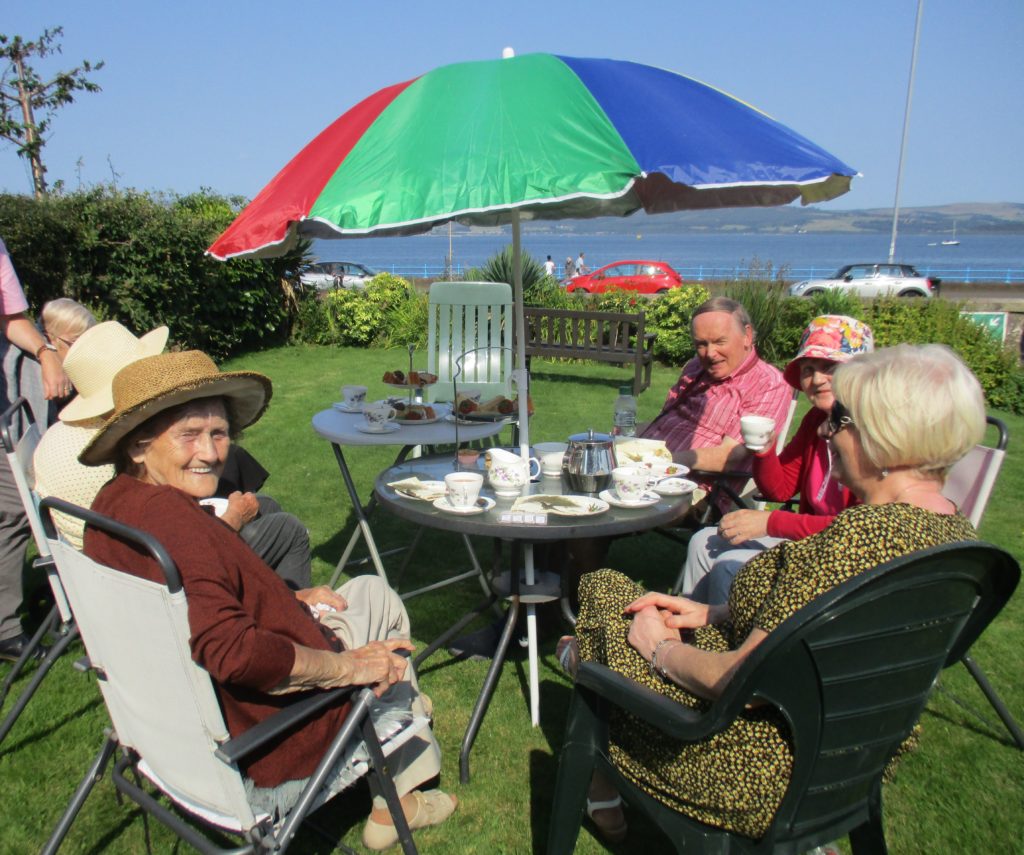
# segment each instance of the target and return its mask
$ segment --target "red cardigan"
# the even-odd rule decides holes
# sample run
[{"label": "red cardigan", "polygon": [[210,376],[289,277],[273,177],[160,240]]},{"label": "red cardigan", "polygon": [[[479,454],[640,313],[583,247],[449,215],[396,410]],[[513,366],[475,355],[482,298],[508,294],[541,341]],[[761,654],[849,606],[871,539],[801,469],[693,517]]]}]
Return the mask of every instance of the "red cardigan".
[{"label": "red cardigan", "polygon": [[[767,532],[770,536],[798,540],[819,532],[830,525],[835,516],[815,514],[806,498],[820,487],[820,483],[808,484],[812,460],[821,439],[817,436],[817,429],[828,415],[823,411],[813,407],[804,417],[796,434],[777,456],[774,447],[754,456],[753,475],[757,487],[768,501],[785,502],[800,493],[799,511],[795,513],[782,510],[771,511],[768,521]],[[842,487],[843,509],[859,503],[847,488]]]},{"label": "red cardigan", "polygon": [[[173,487],[149,485],[122,474],[102,488],[92,506],[97,511],[153,535],[163,544],[180,571],[187,598],[192,659],[208,671],[214,681],[229,733],[234,737],[307,694],[268,695],[267,691],[288,677],[294,662],[294,643],[318,650],[341,650],[338,639],[320,625],[282,580],[227,526],[200,506],[196,500]],[[246,773],[260,787],[273,787],[285,781],[309,777],[348,712],[347,706],[329,709],[246,761]],[[87,526],[84,542],[85,554],[104,564],[152,581],[165,581],[156,562],[125,542]]]}]

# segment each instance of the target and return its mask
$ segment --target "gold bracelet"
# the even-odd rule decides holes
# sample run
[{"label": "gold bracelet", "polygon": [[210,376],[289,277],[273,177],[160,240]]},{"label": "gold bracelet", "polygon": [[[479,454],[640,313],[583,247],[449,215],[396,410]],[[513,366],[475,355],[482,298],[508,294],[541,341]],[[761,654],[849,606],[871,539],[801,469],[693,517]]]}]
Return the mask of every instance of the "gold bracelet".
[{"label": "gold bracelet", "polygon": [[649,664],[650,670],[652,676],[660,676],[665,679],[671,679],[665,670],[663,665],[659,666],[657,660],[658,654],[663,645],[670,643],[680,644],[684,643],[680,639],[666,638],[658,642],[653,651],[651,659]]}]

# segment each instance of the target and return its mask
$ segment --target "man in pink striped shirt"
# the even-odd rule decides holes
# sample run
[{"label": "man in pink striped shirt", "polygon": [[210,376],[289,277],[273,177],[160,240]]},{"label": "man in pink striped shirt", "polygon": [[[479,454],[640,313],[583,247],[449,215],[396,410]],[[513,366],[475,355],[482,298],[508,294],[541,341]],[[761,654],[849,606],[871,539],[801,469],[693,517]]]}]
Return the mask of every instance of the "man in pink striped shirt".
[{"label": "man in pink striped shirt", "polygon": [[641,436],[664,440],[676,461],[695,469],[710,471],[750,471],[752,458],[742,443],[739,420],[742,415],[759,415],[772,418],[780,426],[784,423],[792,393],[779,370],[760,359],[754,346],[755,332],[748,314],[741,304],[728,298],[715,297],[698,307],[690,322],[696,354],[684,367],[679,380],[670,390],[660,413],[642,432]]}]

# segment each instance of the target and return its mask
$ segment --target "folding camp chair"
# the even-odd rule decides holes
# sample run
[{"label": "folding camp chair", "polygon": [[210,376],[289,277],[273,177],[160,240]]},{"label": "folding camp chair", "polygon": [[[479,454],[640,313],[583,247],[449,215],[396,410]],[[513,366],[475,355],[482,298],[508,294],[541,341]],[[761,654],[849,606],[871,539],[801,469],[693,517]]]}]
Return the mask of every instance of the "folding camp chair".
[{"label": "folding camp chair", "polygon": [[[994,417],[988,416],[985,421],[999,433],[994,448],[979,444],[954,466],[947,476],[943,494],[957,505],[962,513],[978,528],[992,492],[1005,456],[1008,443],[1008,429],[1004,422]],[[1019,749],[1024,750],[1024,733],[980,667],[968,652],[963,657],[963,663],[1007,729]]]},{"label": "folding camp chair", "polygon": [[[188,602],[176,567],[162,546],[151,536],[58,499],[47,498],[40,505],[52,555],[74,612],[113,726],[97,756],[42,852],[56,852],[96,781],[101,778],[114,752],[121,749],[111,774],[115,788],[200,852],[285,852],[307,815],[330,797],[322,788],[349,742],[363,738],[372,770],[388,803],[406,854],[416,851],[384,757],[427,724],[418,718],[382,747],[367,713],[373,693],[341,690],[311,694],[234,739],[229,737],[210,675],[192,661],[189,644]],[[285,816],[276,819],[254,809],[249,802],[238,762],[325,708],[352,700],[351,710],[295,805]],[[99,564],[54,537],[50,509],[77,517],[132,544],[158,562],[167,581],[162,585]],[[245,838],[245,846],[223,851],[185,819],[124,774],[130,768],[138,782],[143,777],[195,821]]]},{"label": "folding camp chair", "polygon": [[45,570],[54,598],[54,605],[6,677],[0,690],[0,707],[4,703],[13,684],[48,635],[55,638],[55,642],[38,664],[32,678],[0,724],[0,743],[6,737],[57,659],[79,635],[64,592],[54,567],[38,510],[38,498],[32,489],[32,458],[42,435],[26,399],[19,397],[0,417],[0,441],[25,511],[39,555],[33,565]]},{"label": "folding camp chair", "polygon": [[[577,675],[559,766],[548,837],[548,855],[564,855],[574,848],[593,770],[603,773],[631,806],[640,810],[664,832],[678,852],[801,853],[848,833],[854,854],[886,852],[880,791],[884,769],[919,718],[940,669],[958,661],[1007,601],[1019,582],[1020,568],[1011,555],[992,545],[974,541],[929,548],[866,571],[814,600],[770,633],[737,669],[719,698],[703,711],[685,707],[594,663],[582,663]],[[699,743],[724,730],[751,705],[770,704],[786,718],[794,756],[788,788],[767,832],[758,841],[692,820],[648,795],[619,772],[608,756],[609,716],[623,710],[650,723],[672,740]]]}]

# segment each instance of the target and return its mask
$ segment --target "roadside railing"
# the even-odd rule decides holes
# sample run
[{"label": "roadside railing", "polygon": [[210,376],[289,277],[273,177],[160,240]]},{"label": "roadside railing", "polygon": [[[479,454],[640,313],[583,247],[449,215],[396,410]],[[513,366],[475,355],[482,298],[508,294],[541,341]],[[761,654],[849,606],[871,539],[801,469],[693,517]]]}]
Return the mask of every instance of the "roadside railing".
[{"label": "roadside railing", "polygon": [[[1024,268],[990,267],[936,267],[925,265],[914,265],[923,276],[937,277],[946,282],[959,282],[968,284],[975,282],[1014,284],[1024,283]],[[376,265],[377,269],[405,278],[418,278],[442,280],[462,278],[471,266],[455,263],[449,266],[447,264],[414,264]],[[745,265],[723,266],[692,265],[675,267],[685,281],[727,280],[743,278],[749,275],[749,267]],[[793,282],[809,279],[829,278],[838,269],[838,265],[827,266],[785,267],[784,280]],[[605,264],[595,260],[595,268]]]}]

